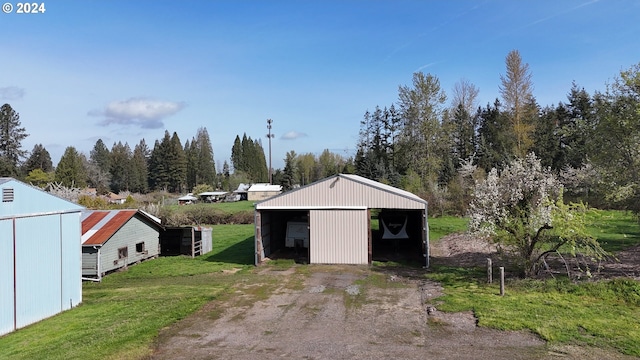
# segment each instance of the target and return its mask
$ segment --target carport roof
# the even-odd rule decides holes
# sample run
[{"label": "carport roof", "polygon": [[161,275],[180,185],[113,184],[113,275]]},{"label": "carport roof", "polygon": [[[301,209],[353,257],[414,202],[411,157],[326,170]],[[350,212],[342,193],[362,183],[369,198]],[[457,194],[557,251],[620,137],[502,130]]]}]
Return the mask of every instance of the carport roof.
[{"label": "carport roof", "polygon": [[413,193],[356,175],[348,174],[339,174],[318,181],[294,190],[289,191],[256,204],[256,210],[277,209],[302,209],[325,208],[376,208],[399,209],[426,209],[427,202]]}]

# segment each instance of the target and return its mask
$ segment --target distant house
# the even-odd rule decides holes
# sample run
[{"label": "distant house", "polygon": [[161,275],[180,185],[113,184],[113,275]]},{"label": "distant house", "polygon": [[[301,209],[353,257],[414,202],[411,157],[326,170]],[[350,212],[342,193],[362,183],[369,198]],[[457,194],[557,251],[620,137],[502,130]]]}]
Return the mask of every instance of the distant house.
[{"label": "distant house", "polygon": [[179,198],[178,197],[178,201],[179,205],[193,204],[194,203],[198,200],[198,198],[194,196],[190,193],[191,194],[188,194]]},{"label": "distant house", "polygon": [[248,189],[249,189],[251,185],[250,184],[246,184],[240,183],[237,189],[233,191],[233,195],[235,196],[235,201],[244,201],[248,200]]},{"label": "distant house", "polygon": [[83,207],[11,178],[0,178],[1,199],[0,204],[0,336],[74,307],[81,303],[82,298],[80,242],[81,224],[80,220]]},{"label": "distant house", "polygon": [[225,198],[229,193],[226,191],[214,191],[212,192],[203,192],[198,194],[199,200],[203,202],[211,203],[213,202],[217,202]]},{"label": "distant house", "polygon": [[124,204],[126,201],[126,197],[121,196],[113,193],[109,193],[107,196],[107,199],[109,203],[114,204]]},{"label": "distant house", "polygon": [[157,257],[160,252],[160,234],[163,228],[158,220],[139,210],[112,210],[110,211],[89,211],[84,213],[82,219],[82,277],[86,279],[95,279],[99,280],[106,274],[110,272],[150,258]]},{"label": "distant house", "polygon": [[267,183],[258,183],[252,185],[247,191],[248,197],[247,197],[249,201],[260,201],[268,199],[274,196],[279,195],[282,191],[282,185],[271,185]]}]

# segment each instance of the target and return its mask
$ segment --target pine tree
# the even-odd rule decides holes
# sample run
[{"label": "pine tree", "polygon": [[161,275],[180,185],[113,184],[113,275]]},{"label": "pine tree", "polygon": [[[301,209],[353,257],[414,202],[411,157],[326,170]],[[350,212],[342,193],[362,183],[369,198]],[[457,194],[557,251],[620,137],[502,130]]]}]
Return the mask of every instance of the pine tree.
[{"label": "pine tree", "polygon": [[66,187],[73,187],[82,188],[86,186],[86,174],[83,165],[83,156],[77,152],[75,148],[70,146],[65,149],[65,151],[58,164],[55,171],[55,181]]},{"label": "pine tree", "polygon": [[241,170],[242,164],[241,165],[242,159],[242,144],[239,135],[237,135],[234,141],[234,143],[231,150],[231,165],[233,166],[234,172],[237,170]]},{"label": "pine tree", "polygon": [[22,167],[22,173],[27,174],[32,171],[36,169],[41,169],[44,173],[53,172],[53,166],[50,154],[42,144],[36,144],[31,152],[30,156],[28,158],[24,163]]},{"label": "pine tree", "polygon": [[196,141],[197,157],[197,165],[196,180],[197,184],[207,184],[212,186],[216,185],[215,177],[216,173],[213,149],[209,135],[205,126],[198,129],[195,140]]},{"label": "pine tree", "polygon": [[5,104],[0,107],[0,176],[17,176],[20,163],[22,159],[26,156],[27,152],[21,149],[21,143],[28,135],[25,130],[21,125],[19,114],[13,110],[9,104]]},{"label": "pine tree", "polygon": [[162,141],[156,140],[150,156],[149,165],[149,184],[151,189],[168,191],[170,183],[170,176],[168,162],[168,154],[171,142],[171,138],[168,131],[165,131],[164,137]]},{"label": "pine tree", "polygon": [[187,159],[182,145],[176,132],[174,132],[170,140],[168,151],[166,159],[168,165],[169,183],[169,191],[174,192],[181,192],[185,190],[186,186],[186,177]]},{"label": "pine tree", "polygon": [[131,163],[130,190],[134,192],[144,193],[148,193],[148,159],[150,152],[143,138],[135,147],[132,156]]},{"label": "pine tree", "polygon": [[130,177],[132,173],[131,161],[132,155],[130,147],[127,143],[123,144],[119,142],[114,144],[111,150],[111,164],[110,168],[111,180],[110,187],[112,192],[117,193],[124,190],[130,190],[130,184],[131,180]]},{"label": "pine tree", "polygon": [[287,152],[284,160],[285,162],[285,166],[283,172],[281,181],[278,183],[283,187],[283,191],[287,191],[292,189],[296,182],[296,155],[295,151],[291,150],[291,151]]}]

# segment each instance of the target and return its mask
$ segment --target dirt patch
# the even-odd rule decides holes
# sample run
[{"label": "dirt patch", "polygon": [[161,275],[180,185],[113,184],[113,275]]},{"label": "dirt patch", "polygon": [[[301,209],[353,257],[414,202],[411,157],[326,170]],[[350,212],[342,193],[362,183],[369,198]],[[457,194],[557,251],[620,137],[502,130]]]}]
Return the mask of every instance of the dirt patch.
[{"label": "dirt patch", "polygon": [[[402,268],[375,270],[369,267],[353,266],[326,266],[306,265],[281,270],[270,267],[257,268],[250,281],[238,281],[231,296],[210,303],[194,315],[161,332],[152,359],[347,359],[603,359],[632,359],[614,352],[578,346],[551,347],[530,332],[507,332],[478,327],[473,312],[447,313],[438,311],[435,299],[443,293],[440,284],[424,279],[423,270]],[[463,234],[443,239],[432,249],[433,262],[461,266],[476,266],[486,264],[486,258],[496,251],[483,242]]]}]

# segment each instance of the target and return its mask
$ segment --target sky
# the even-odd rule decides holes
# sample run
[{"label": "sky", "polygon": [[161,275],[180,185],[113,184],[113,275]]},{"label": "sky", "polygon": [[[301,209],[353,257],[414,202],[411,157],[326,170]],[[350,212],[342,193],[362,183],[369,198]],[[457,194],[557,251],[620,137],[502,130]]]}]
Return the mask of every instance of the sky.
[{"label": "sky", "polygon": [[364,111],[397,103],[399,86],[411,85],[413,73],[420,71],[438,77],[442,90],[451,95],[454,84],[465,79],[479,88],[478,105],[485,106],[499,97],[500,76],[505,74],[505,59],[510,50],[518,50],[531,71],[535,97],[542,107],[566,101],[573,82],[591,93],[604,90],[623,71],[640,62],[640,0],[523,0],[519,1],[299,0],[218,0],[214,1],[118,0],[43,1],[45,13],[18,13],[18,2],[5,2],[0,17],[0,104],[8,103],[19,113],[21,122],[29,136],[21,143],[28,152],[37,144],[45,145],[56,165],[68,145],[88,155],[99,138],[110,148],[116,141],[127,142],[132,149],[143,138],[150,148],[168,131],[177,133],[183,143],[193,138],[202,126],[209,132],[218,168],[229,158],[236,135],[261,139],[268,159],[267,119],[272,119],[272,167],[282,169],[286,152],[319,154],[325,149],[346,156],[354,155]]}]

